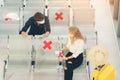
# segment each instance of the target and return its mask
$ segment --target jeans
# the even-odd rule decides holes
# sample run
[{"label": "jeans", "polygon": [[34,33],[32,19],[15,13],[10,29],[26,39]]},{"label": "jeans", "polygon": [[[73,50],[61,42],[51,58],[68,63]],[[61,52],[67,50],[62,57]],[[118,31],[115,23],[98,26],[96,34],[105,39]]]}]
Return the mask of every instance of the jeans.
[{"label": "jeans", "polygon": [[[67,70],[64,70],[64,80],[72,80],[73,76],[73,70],[80,66],[82,64],[83,60],[83,53],[81,53],[78,57],[67,60],[66,59],[66,64]],[[70,56],[74,53],[69,52],[66,54],[66,57]],[[68,63],[71,62],[73,63]]]}]

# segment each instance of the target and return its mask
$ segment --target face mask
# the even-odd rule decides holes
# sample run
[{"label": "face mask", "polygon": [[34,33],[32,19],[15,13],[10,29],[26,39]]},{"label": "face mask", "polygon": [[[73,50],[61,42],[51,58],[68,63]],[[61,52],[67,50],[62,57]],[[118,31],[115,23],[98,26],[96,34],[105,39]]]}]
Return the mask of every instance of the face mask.
[{"label": "face mask", "polygon": [[41,20],[43,21],[37,21],[38,24],[44,24],[45,22],[45,20]]}]

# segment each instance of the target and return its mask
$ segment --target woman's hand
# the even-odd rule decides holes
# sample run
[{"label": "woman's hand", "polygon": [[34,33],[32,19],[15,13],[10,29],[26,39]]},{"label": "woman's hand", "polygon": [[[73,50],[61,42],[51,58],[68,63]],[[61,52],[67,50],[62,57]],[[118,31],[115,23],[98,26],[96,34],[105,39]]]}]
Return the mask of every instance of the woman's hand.
[{"label": "woman's hand", "polygon": [[58,50],[60,51],[64,51],[64,49],[62,48],[60,49]]},{"label": "woman's hand", "polygon": [[64,60],[68,60],[68,58],[64,56],[61,58]]},{"label": "woman's hand", "polygon": [[66,57],[64,56],[61,58],[64,60],[66,60]]},{"label": "woman's hand", "polygon": [[59,50],[61,51],[68,50],[68,49],[65,45],[64,47]]}]

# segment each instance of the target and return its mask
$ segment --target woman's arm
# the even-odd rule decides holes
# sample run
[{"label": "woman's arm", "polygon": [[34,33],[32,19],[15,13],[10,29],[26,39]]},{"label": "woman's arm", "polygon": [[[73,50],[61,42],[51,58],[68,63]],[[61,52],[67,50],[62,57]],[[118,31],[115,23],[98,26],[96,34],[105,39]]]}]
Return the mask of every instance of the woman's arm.
[{"label": "woman's arm", "polygon": [[60,49],[61,51],[68,50],[68,47],[66,46]]},{"label": "woman's arm", "polygon": [[72,55],[68,57],[65,57],[65,60],[68,60],[74,58],[74,56]]}]

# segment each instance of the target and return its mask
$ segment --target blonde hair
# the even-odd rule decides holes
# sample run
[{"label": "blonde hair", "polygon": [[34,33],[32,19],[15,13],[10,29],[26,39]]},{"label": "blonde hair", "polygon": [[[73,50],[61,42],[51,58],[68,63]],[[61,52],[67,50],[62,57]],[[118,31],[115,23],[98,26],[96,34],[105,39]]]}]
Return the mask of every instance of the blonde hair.
[{"label": "blonde hair", "polygon": [[70,26],[68,30],[71,35],[72,33],[73,37],[70,37],[71,43],[72,45],[76,39],[82,39],[85,43],[85,39],[79,29],[80,28],[78,28],[75,26]]},{"label": "blonde hair", "polygon": [[88,54],[88,58],[93,65],[97,66],[105,64],[109,63],[108,62],[108,51],[106,47],[99,45],[95,45],[97,46],[93,46],[89,51]]}]

